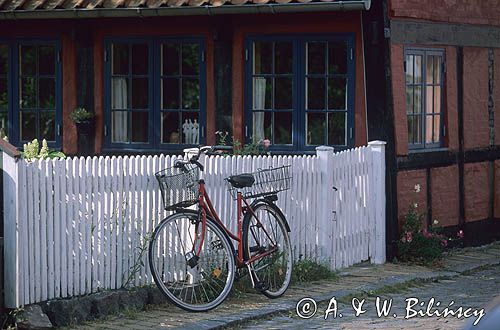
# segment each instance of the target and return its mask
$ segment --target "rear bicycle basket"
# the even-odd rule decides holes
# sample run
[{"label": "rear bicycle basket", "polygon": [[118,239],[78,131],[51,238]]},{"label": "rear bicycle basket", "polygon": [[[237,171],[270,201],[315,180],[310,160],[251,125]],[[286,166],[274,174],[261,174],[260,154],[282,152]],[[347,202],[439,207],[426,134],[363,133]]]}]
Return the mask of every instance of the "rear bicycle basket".
[{"label": "rear bicycle basket", "polygon": [[242,198],[252,198],[269,195],[273,195],[279,192],[289,190],[291,185],[292,178],[291,171],[291,165],[285,165],[280,167],[265,169],[260,169],[251,173],[255,181],[251,187],[239,188],[233,187],[226,177],[226,182],[228,186],[228,190],[234,200],[236,200],[238,191],[242,193]]},{"label": "rear bicycle basket", "polygon": [[170,167],[156,173],[155,176],[159,184],[162,197],[162,200],[165,210],[168,210],[179,207],[187,207],[194,204],[198,201],[198,190],[199,168],[196,166],[190,164],[186,164],[184,168]]}]

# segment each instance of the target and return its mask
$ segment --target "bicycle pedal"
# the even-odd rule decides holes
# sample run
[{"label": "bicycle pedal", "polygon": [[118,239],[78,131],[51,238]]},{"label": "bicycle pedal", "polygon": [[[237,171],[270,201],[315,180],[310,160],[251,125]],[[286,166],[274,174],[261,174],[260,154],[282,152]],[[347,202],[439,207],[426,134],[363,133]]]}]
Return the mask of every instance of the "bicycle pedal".
[{"label": "bicycle pedal", "polygon": [[269,285],[260,281],[259,281],[257,282],[256,282],[254,287],[258,292],[262,292],[267,290],[269,289]]},{"label": "bicycle pedal", "polygon": [[261,253],[266,252],[266,248],[261,246],[254,246],[250,247],[250,249],[251,254],[252,253],[257,252]]}]

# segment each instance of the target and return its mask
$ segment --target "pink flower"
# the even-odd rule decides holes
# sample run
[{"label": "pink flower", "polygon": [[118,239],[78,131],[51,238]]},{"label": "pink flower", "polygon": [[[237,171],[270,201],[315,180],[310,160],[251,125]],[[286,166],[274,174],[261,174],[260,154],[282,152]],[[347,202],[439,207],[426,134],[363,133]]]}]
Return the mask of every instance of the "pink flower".
[{"label": "pink flower", "polygon": [[461,230],[457,232],[457,237],[462,238],[464,237],[464,233],[463,230]]},{"label": "pink flower", "polygon": [[262,141],[263,145],[266,149],[270,147],[271,143],[269,139],[266,139]]},{"label": "pink flower", "polygon": [[412,241],[412,232],[406,232],[406,239],[408,243],[411,243]]},{"label": "pink flower", "polygon": [[429,238],[433,236],[432,234],[428,232],[427,228],[425,228],[422,230],[422,234],[425,238]]},{"label": "pink flower", "polygon": [[447,247],[448,243],[447,240],[443,240],[442,239],[441,244],[443,247]]},{"label": "pink flower", "polygon": [[406,237],[403,236],[401,239],[401,241],[402,243],[406,243]]}]

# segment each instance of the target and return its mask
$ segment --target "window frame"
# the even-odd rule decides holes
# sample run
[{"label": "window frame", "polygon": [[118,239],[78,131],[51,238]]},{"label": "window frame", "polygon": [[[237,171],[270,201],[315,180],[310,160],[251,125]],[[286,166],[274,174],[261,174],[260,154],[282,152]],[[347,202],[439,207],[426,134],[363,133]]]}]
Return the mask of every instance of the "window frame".
[{"label": "window frame", "polygon": [[[200,84],[199,107],[199,144],[203,144],[206,140],[205,129],[207,112],[206,97],[206,38],[202,36],[146,36],[142,37],[104,37],[104,132],[103,151],[130,151],[134,152],[149,151],[177,151],[194,146],[193,144],[171,144],[161,143],[161,114],[163,111],[161,101],[162,92],[161,81],[163,75],[161,65],[161,45],[166,42],[183,43],[196,43],[200,46],[199,63],[199,74]],[[149,49],[148,56],[148,80],[149,86],[148,97],[148,137],[149,141],[146,143],[114,143],[111,141],[112,135],[112,123],[111,116],[112,112],[111,103],[111,78],[112,56],[111,47],[113,43],[120,43],[131,44],[135,43],[148,44]]]},{"label": "window frame", "polygon": [[[406,101],[406,94],[408,85],[406,81],[406,73],[408,65],[407,60],[407,55],[418,55],[422,56],[422,74],[420,86],[422,90],[421,108],[422,110],[420,116],[422,123],[420,133],[422,137],[422,143],[411,143],[408,141],[408,150],[414,152],[439,149],[444,147],[445,129],[445,104],[446,82],[445,84],[446,76],[446,56],[445,49],[441,48],[412,47],[404,47],[404,71],[405,119],[408,123],[408,111]],[[439,143],[426,143],[427,123],[426,116],[428,115],[427,108],[427,94],[424,89],[430,84],[427,84],[427,56],[441,56],[440,81],[439,85],[441,90],[440,97],[440,112],[439,116],[440,120],[439,137]],[[409,141],[409,132],[407,130],[408,138]],[[415,86],[415,82],[411,85]]]},{"label": "window frame", "polygon": [[[44,45],[50,45],[55,47],[55,75],[54,73],[55,84],[55,141],[48,141],[48,147],[55,149],[61,149],[62,145],[62,129],[61,125],[62,119],[62,78],[61,74],[62,70],[61,57],[61,43],[59,39],[51,38],[18,38],[14,40],[10,39],[0,39],[0,44],[6,44],[9,48],[8,62],[9,68],[7,76],[8,86],[8,124],[7,135],[11,144],[20,147],[23,143],[32,142],[21,139],[20,122],[20,110],[19,99],[20,95],[19,88],[19,83],[20,76],[19,71],[20,67],[19,52],[19,47],[25,45],[33,45],[37,46]],[[36,132],[38,141],[43,137]],[[44,111],[37,108],[37,118],[40,111]]]},{"label": "window frame", "polygon": [[[308,111],[305,103],[307,98],[305,85],[307,76],[306,69],[306,42],[323,42],[338,41],[345,42],[347,46],[347,71],[345,75],[347,79],[347,91],[346,110],[347,118],[346,129],[347,141],[346,145],[334,145],[336,150],[344,150],[354,146],[355,134],[355,94],[356,68],[355,64],[356,58],[355,33],[301,34],[272,34],[268,35],[256,34],[250,34],[246,36],[245,45],[245,86],[244,90],[245,106],[245,130],[244,135],[246,143],[250,143],[253,130],[253,62],[252,43],[259,41],[291,41],[293,53],[292,73],[293,77],[292,114],[292,145],[271,145],[269,151],[294,153],[307,152],[313,152],[318,145],[307,145],[305,140],[306,130],[306,115]],[[330,113],[328,109],[312,110],[313,112]],[[325,95],[329,92],[325,85]]]}]

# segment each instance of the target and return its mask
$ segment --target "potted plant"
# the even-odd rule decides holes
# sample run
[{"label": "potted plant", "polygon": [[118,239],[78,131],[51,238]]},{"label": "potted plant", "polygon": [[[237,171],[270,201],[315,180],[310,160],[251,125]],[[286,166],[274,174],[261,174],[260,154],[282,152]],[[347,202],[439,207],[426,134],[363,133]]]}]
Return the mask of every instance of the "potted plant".
[{"label": "potted plant", "polygon": [[70,114],[70,118],[74,121],[77,128],[78,136],[78,148],[81,154],[88,155],[86,154],[91,154],[93,149],[91,141],[93,141],[93,133],[94,127],[93,123],[94,117],[94,113],[89,111],[82,107],[78,107]]}]

